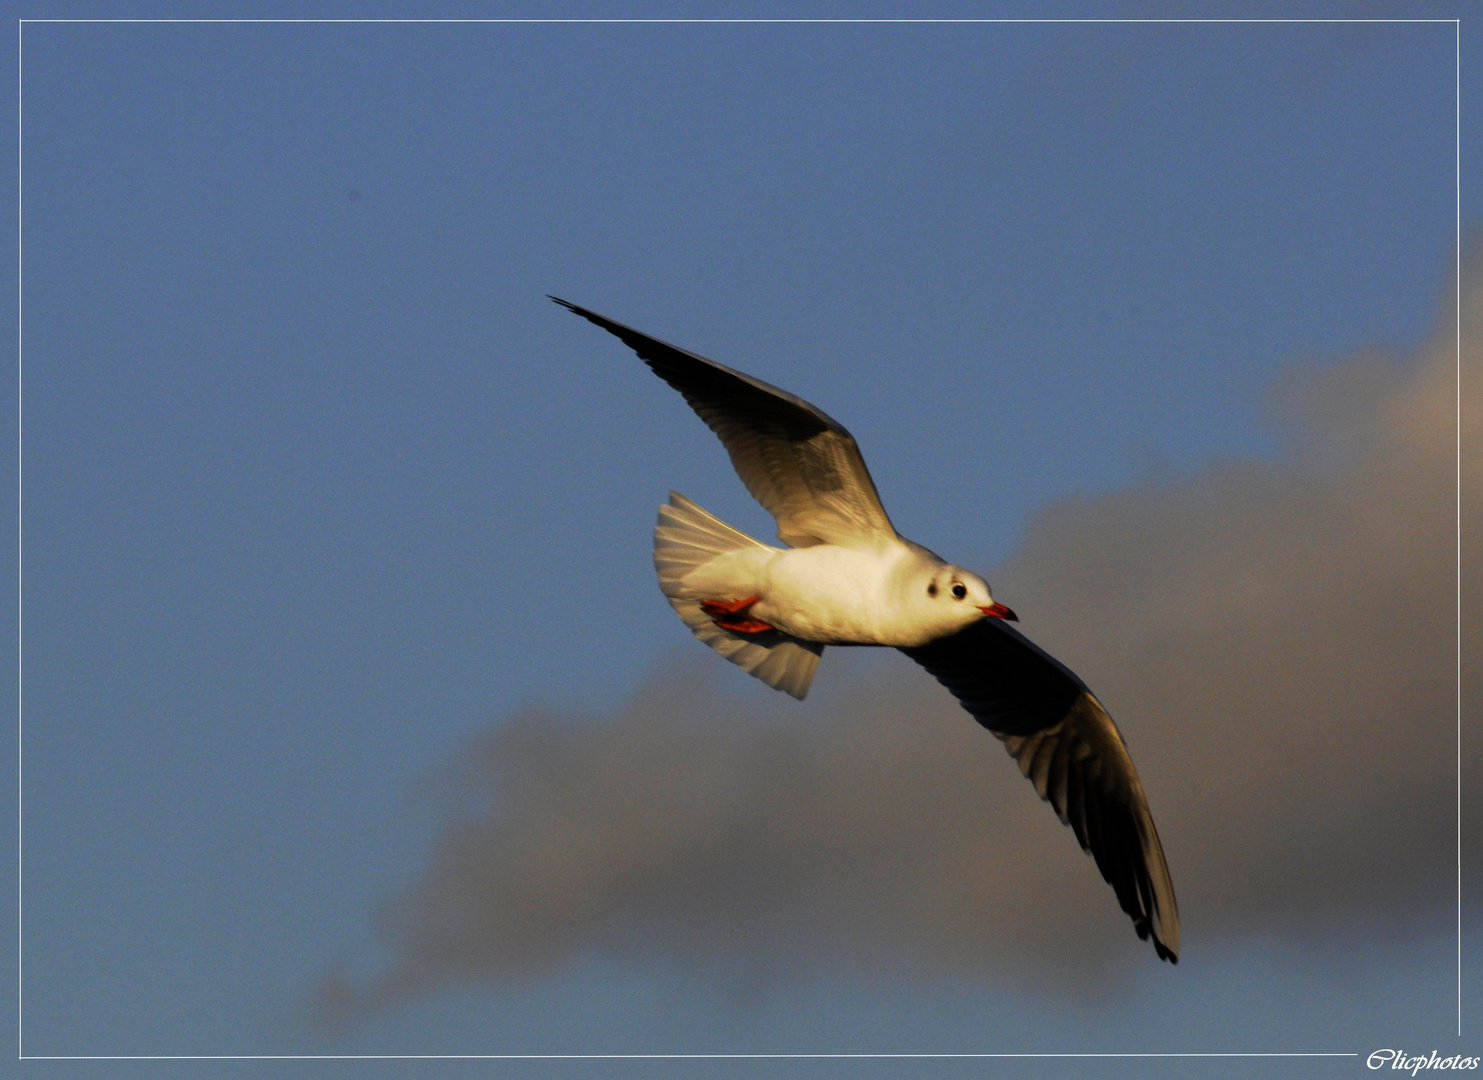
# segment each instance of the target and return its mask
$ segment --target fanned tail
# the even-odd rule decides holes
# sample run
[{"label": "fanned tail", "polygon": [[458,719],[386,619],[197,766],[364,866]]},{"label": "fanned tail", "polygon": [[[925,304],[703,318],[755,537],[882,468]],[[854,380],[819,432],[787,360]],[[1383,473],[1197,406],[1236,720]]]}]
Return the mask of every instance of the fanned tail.
[{"label": "fanned tail", "polygon": [[684,578],[719,557],[754,548],[769,550],[768,546],[727,525],[684,496],[672,490],[668,504],[660,507],[654,537],[654,560],[661,590],[677,613],[699,639],[750,674],[800,700],[806,696],[824,646],[800,640],[777,631],[744,634],[722,629],[701,608],[700,599],[685,594]]}]

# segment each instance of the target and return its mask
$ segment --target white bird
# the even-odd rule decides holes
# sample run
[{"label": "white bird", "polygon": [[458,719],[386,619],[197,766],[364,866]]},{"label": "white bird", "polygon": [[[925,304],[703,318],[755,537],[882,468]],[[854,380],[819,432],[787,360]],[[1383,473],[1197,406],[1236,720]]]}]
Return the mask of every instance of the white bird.
[{"label": "white bird", "polygon": [[847,430],[812,404],[759,380],[659,340],[559,298],[549,298],[620,338],[679,393],[720,438],[748,491],[776,518],[784,549],[769,546],[725,524],[676,491],[660,509],[653,553],[661,591],[699,639],[768,685],[803,699],[825,645],[895,646],[941,681],[977,721],[1004,742],[1020,769],[1092,856],[1143,940],[1152,938],[1158,957],[1177,963],[1179,924],[1173,886],[1143,788],[1118,728],[1101,704],[1073,672],[1006,623],[1016,614],[993,599],[985,581],[898,534],[890,523],[856,442]]}]

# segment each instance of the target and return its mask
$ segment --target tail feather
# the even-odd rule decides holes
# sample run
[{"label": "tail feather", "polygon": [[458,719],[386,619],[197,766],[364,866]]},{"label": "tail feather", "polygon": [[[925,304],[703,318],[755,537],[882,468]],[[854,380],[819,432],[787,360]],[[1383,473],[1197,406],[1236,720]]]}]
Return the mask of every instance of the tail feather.
[{"label": "tail feather", "polygon": [[824,646],[799,640],[777,631],[756,634],[740,634],[721,628],[700,608],[700,600],[683,595],[682,582],[687,575],[723,555],[750,548],[769,547],[724,523],[678,492],[671,492],[669,504],[660,507],[654,537],[654,559],[660,587],[677,613],[699,639],[732,662],[769,685],[802,701],[810,685]]}]

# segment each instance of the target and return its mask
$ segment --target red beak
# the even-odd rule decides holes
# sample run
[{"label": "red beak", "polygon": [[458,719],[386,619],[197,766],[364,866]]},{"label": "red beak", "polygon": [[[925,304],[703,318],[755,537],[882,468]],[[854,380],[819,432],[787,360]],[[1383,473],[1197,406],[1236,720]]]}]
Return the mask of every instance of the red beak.
[{"label": "red beak", "polygon": [[1013,610],[1004,604],[996,602],[990,606],[981,606],[979,609],[987,615],[998,617],[1010,621],[1018,621],[1017,616]]}]

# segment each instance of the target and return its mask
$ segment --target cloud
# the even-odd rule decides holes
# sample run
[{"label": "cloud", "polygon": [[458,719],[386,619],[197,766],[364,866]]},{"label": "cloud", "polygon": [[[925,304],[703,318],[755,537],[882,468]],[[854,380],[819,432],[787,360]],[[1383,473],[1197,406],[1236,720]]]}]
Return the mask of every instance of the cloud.
[{"label": "cloud", "polygon": [[[1430,338],[1408,358],[1369,353],[1295,373],[1272,391],[1272,410],[1291,440],[1283,461],[1230,464],[1132,491],[1051,506],[1033,523],[1019,553],[992,577],[1031,635],[1081,673],[1119,720],[1148,792],[1180,897],[1186,955],[1239,935],[1319,943],[1382,924],[1388,937],[1445,931],[1455,888],[1456,341],[1451,301]],[[394,963],[366,986],[327,979],[318,1002],[322,1015],[345,1015],[460,981],[540,977],[598,952],[774,979],[826,973],[995,974],[1087,987],[1152,963],[1090,861],[990,738],[923,672],[894,652],[849,659],[831,650],[815,698],[803,706],[719,689],[731,672],[697,649],[687,666],[660,673],[616,716],[594,720],[524,712],[475,739],[447,780],[457,799],[422,878],[381,919]],[[1483,374],[1483,261],[1475,244],[1463,276],[1464,385]],[[1465,535],[1478,535],[1483,499],[1477,395],[1463,416],[1462,507]],[[1480,686],[1478,604],[1464,604],[1465,686]],[[1464,789],[1464,833],[1476,837],[1483,807],[1475,786]],[[1480,562],[1468,549],[1463,584],[1477,598]],[[1466,771],[1479,759],[1476,739],[1463,744]]]}]

